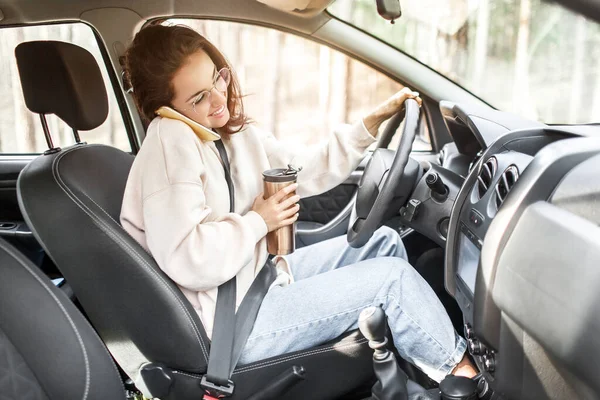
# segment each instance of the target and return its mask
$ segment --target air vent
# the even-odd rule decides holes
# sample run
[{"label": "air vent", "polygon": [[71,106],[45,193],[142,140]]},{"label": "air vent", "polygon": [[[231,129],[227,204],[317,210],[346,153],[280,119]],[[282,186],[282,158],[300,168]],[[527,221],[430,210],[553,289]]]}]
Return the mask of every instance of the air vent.
[{"label": "air vent", "polygon": [[497,169],[497,160],[493,157],[491,157],[483,164],[479,175],[477,179],[477,185],[478,199],[482,198],[491,186],[492,181]]},{"label": "air vent", "polygon": [[497,209],[501,206],[508,194],[515,184],[519,177],[519,173],[517,167],[511,164],[504,172],[500,178],[495,188],[495,198]]}]

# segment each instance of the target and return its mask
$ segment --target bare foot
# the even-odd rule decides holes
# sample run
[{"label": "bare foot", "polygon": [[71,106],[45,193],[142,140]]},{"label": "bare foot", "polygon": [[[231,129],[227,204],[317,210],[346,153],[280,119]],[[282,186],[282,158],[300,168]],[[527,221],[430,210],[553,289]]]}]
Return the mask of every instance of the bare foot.
[{"label": "bare foot", "polygon": [[463,376],[468,378],[472,378],[478,374],[476,367],[470,361],[466,354],[460,362],[459,362],[451,373],[452,375],[459,376]]}]

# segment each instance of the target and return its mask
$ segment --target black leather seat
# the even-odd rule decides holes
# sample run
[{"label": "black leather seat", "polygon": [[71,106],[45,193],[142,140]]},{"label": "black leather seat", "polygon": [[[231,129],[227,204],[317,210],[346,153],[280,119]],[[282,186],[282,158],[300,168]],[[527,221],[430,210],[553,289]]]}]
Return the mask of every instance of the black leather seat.
[{"label": "black leather seat", "polygon": [[[133,156],[109,146],[79,144],[63,149],[54,149],[32,161],[21,173],[18,183],[18,193],[21,210],[36,237],[71,285],[92,323],[119,364],[147,396],[183,400],[201,398],[200,377],[206,372],[210,343],[196,312],[174,283],[166,276],[147,252],[123,230],[119,223],[122,198]],[[17,46],[16,53],[25,100],[30,111],[41,114],[55,113],[74,129],[91,129],[101,124],[107,116],[107,96],[100,72],[94,58],[85,50],[70,44],[58,42],[28,42]],[[328,399],[337,397],[369,381],[372,377],[372,353],[363,337],[356,330],[331,343],[307,350],[285,355],[238,367],[232,377],[236,386],[233,399],[244,399],[263,388],[275,377],[295,365],[302,365],[306,371],[306,378],[285,395],[286,399]]]},{"label": "black leather seat", "polygon": [[89,324],[64,293],[53,285],[49,279],[17,250],[0,238],[0,398],[8,400],[76,400],[125,399],[125,392],[118,372],[106,349]]}]

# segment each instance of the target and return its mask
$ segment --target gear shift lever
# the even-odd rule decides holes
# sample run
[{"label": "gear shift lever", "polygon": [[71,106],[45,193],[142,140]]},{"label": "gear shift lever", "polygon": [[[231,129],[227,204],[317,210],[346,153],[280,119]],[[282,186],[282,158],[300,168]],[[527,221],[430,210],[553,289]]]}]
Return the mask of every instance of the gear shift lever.
[{"label": "gear shift lever", "polygon": [[363,336],[369,340],[369,346],[375,350],[375,356],[384,352],[387,343],[386,332],[386,320],[384,311],[379,307],[369,307],[361,312],[359,316],[358,326]]},{"label": "gear shift lever", "polygon": [[361,312],[359,316],[358,325],[363,336],[369,340],[369,345],[374,351],[374,370],[377,380],[372,389],[372,399],[377,400],[408,400],[407,385],[408,377],[399,367],[393,353],[387,349],[386,324],[385,312],[379,307],[369,307]]}]

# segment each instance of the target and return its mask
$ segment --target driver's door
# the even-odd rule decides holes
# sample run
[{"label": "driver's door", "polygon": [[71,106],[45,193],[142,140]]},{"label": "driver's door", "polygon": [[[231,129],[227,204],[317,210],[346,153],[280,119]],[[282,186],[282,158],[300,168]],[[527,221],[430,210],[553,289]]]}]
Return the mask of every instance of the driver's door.
[{"label": "driver's door", "polygon": [[[175,19],[168,22],[186,24],[204,35],[216,45],[231,62],[239,78],[244,98],[245,110],[258,126],[273,133],[278,139],[291,142],[299,146],[310,146],[325,140],[335,127],[341,123],[353,123],[368,113],[377,105],[402,88],[402,85],[374,69],[339,52],[305,38],[270,28],[235,22],[206,20]],[[302,199],[300,203],[300,217],[297,226],[297,248],[346,233],[353,198],[367,161],[366,158],[344,183],[318,196]],[[423,122],[423,132],[414,149],[431,151],[428,132]],[[383,140],[392,147],[397,144],[397,140]],[[252,48],[248,48],[248,43],[253,43]]]},{"label": "driver's door", "polygon": [[346,233],[351,212],[351,205],[365,166],[368,160],[368,156],[344,183],[320,195],[301,199],[300,204],[300,213],[299,220],[296,225],[296,248],[301,247],[334,237],[342,235]]}]

